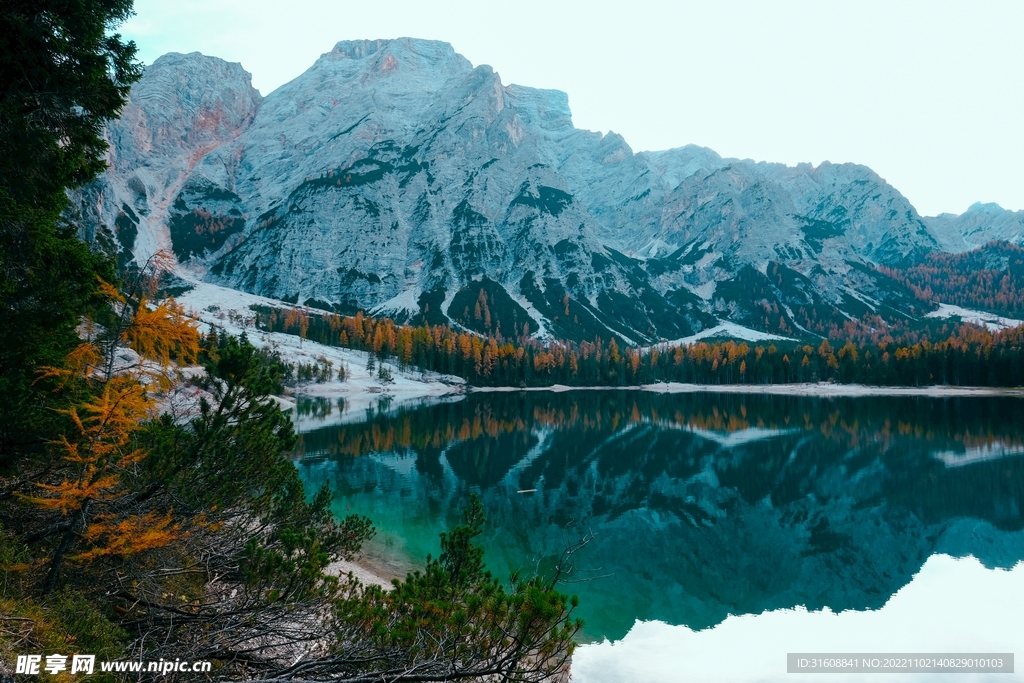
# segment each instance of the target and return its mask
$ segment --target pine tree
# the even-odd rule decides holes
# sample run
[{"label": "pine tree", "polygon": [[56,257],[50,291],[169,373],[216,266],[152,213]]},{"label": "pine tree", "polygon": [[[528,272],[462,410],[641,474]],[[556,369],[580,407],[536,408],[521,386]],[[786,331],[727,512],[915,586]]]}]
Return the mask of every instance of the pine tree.
[{"label": "pine tree", "polygon": [[50,0],[8,0],[0,13],[0,196],[0,458],[42,446],[38,436],[47,433],[53,423],[48,407],[54,399],[33,384],[37,367],[57,364],[78,344],[75,329],[80,316],[103,303],[95,297],[95,277],[112,278],[111,263],[91,251],[60,218],[67,201],[65,191],[90,180],[104,168],[102,130],[106,121],[116,116],[126,99],[130,85],[142,75],[133,44],[107,32],[131,14],[131,0],[84,0],[75,4]]}]

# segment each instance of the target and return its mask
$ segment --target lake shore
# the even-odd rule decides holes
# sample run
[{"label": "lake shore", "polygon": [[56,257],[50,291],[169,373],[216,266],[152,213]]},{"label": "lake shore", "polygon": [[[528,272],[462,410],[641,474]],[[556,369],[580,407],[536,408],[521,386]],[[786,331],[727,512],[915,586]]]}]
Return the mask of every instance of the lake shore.
[{"label": "lake shore", "polygon": [[403,577],[385,577],[388,572],[382,571],[368,558],[360,556],[351,561],[339,560],[330,564],[327,569],[328,575],[343,576],[351,574],[364,586],[377,585],[387,590],[392,587],[391,578],[405,578]]},{"label": "lake shore", "polygon": [[[457,400],[466,393],[484,392],[629,390],[662,393],[715,393],[760,394],[824,397],[892,396],[958,397],[963,396],[1024,396],[1024,387],[1003,388],[937,385],[916,387],[826,383],[757,384],[728,384],[712,385],[677,383],[673,382],[630,386],[571,386],[559,384],[525,388],[516,386],[482,387],[468,385],[463,378],[428,371],[408,370],[400,371],[394,363],[385,361],[392,371],[393,380],[385,382],[366,369],[368,353],[347,348],[328,346],[283,333],[268,332],[256,329],[252,305],[280,307],[282,302],[206,283],[192,282],[193,288],[177,299],[204,327],[217,326],[232,334],[247,333],[251,342],[258,347],[269,347],[279,352],[290,363],[314,364],[321,360],[331,361],[332,367],[345,370],[345,380],[334,379],[324,383],[305,383],[292,389],[292,394],[335,399],[344,398],[346,402],[345,417],[337,414],[334,421],[350,421],[364,415],[367,409],[378,405],[382,399],[392,407],[439,400]],[[282,397],[282,408],[294,407],[294,397]]]},{"label": "lake shore", "polygon": [[415,569],[410,562],[403,561],[396,557],[390,557],[376,549],[371,541],[368,547],[351,560],[338,560],[330,564],[326,572],[335,575],[342,576],[351,573],[364,585],[377,585],[387,590],[391,589],[393,580],[404,580],[407,574]]},{"label": "lake shore", "polygon": [[997,387],[974,387],[939,385],[917,387],[903,386],[874,386],[854,384],[822,383],[756,384],[733,384],[711,385],[668,382],[654,384],[627,386],[571,386],[559,384],[541,387],[486,387],[466,386],[466,393],[487,393],[529,391],[548,391],[557,393],[569,391],[591,391],[608,390],[641,391],[656,393],[702,393],[763,394],[822,397],[897,396],[955,397],[974,396],[997,396],[1024,397],[1024,387],[1001,388]]}]

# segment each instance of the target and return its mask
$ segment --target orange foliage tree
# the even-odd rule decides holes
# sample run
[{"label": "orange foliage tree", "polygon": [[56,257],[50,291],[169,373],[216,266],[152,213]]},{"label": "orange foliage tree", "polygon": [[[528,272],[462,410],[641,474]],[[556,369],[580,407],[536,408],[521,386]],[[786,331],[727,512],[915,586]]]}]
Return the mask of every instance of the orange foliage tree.
[{"label": "orange foliage tree", "polygon": [[124,294],[102,280],[99,288],[111,305],[110,325],[93,339],[83,342],[68,357],[63,367],[43,367],[41,377],[55,380],[59,387],[75,386],[84,398],[63,410],[71,428],[53,444],[61,476],[57,482],[37,481],[35,492],[19,494],[22,499],[55,518],[50,525],[33,535],[39,539],[56,537],[56,543],[41,561],[48,566],[44,589],[54,588],[61,568],[66,562],[87,562],[103,556],[125,556],[168,544],[180,529],[172,522],[171,509],[140,509],[128,503],[134,494],[130,481],[148,455],[136,439],[145,421],[155,416],[159,402],[177,382],[176,366],[195,364],[199,350],[199,336],[194,322],[171,300],[152,306],[144,293]]}]

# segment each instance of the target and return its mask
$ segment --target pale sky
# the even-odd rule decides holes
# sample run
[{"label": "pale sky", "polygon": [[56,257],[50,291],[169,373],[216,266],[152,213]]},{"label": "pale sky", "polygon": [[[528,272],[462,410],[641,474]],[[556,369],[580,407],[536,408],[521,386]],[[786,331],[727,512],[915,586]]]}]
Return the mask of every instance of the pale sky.
[{"label": "pale sky", "polygon": [[635,151],[665,149],[691,143],[710,147],[723,156],[788,163],[853,162],[867,164],[909,198],[921,214],[960,213],[976,200],[1024,210],[1024,1],[889,0],[730,2],[516,0],[512,1],[344,0],[135,0],[136,16],[119,29],[136,42],[147,65],[162,53],[198,51],[241,63],[264,95],[300,74],[339,40],[414,37],[447,41],[475,65],[490,64],[504,82],[567,91],[576,127],[622,134]]}]

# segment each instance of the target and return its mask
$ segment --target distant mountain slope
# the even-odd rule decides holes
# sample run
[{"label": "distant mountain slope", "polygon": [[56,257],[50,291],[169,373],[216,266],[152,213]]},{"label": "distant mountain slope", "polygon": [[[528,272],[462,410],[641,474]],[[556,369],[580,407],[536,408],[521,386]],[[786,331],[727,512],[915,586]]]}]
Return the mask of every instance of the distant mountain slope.
[{"label": "distant mountain slope", "polygon": [[895,279],[903,281],[915,291],[919,298],[926,300],[938,300],[950,304],[997,313],[1017,318],[1024,317],[1024,248],[1010,243],[995,241],[973,251],[953,254],[936,252],[905,269],[888,271]]},{"label": "distant mountain slope", "polygon": [[941,246],[932,230],[903,196],[868,168],[852,164],[791,167],[723,158],[695,145],[667,151],[634,153],[620,136],[575,129],[565,93],[504,84],[489,66],[474,67],[445,43],[403,39],[341,42],[299,77],[262,99],[240,66],[195,53],[160,57],[136,87],[122,119],[110,125],[110,170],[80,198],[82,217],[97,222],[124,260],[143,260],[157,248],[171,247],[184,268],[211,282],[263,295],[345,311],[373,310],[409,320],[448,321],[476,331],[515,337],[524,332],[579,340],[614,336],[630,344],[686,337],[727,321],[772,333],[811,335],[871,312],[886,321],[918,316],[927,308],[904,285],[876,271],[875,265],[904,266]]},{"label": "distant mountain slope", "polygon": [[999,240],[1019,245],[1024,243],[1024,211],[1014,212],[1002,209],[998,204],[990,203],[984,204],[979,202],[972,205],[964,214],[958,215],[946,213],[923,219],[934,234],[943,250],[956,253],[963,252],[979,248],[990,242]]}]

